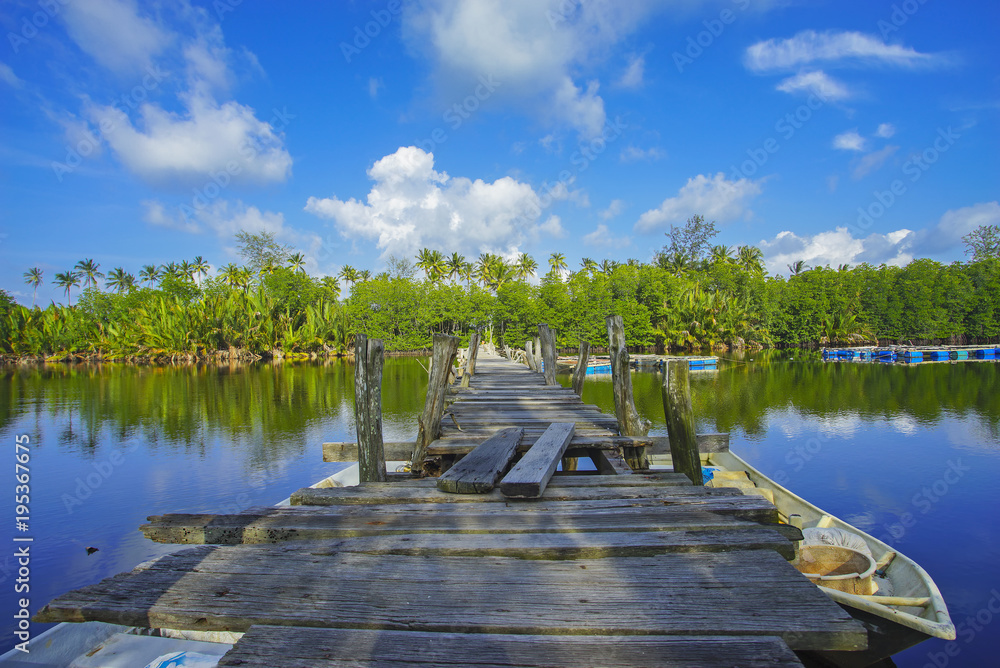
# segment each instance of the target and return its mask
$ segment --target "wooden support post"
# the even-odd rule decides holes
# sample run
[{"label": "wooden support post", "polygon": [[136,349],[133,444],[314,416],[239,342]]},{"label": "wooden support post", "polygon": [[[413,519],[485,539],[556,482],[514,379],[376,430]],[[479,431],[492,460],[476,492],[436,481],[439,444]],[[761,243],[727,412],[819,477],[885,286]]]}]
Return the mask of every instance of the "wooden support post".
[{"label": "wooden support post", "polygon": [[459,342],[459,338],[436,333],[433,338],[432,363],[423,413],[418,419],[418,434],[411,458],[411,471],[416,476],[421,476],[428,445],[440,434],[440,426],[444,408],[448,381],[457,352]]},{"label": "wooden support post", "polygon": [[471,379],[475,372],[476,361],[477,357],[480,334],[478,330],[474,330],[471,335],[468,353],[466,362],[461,381],[461,387],[469,387]]},{"label": "wooden support post", "polygon": [[533,350],[533,341],[529,338],[525,343],[525,355],[527,364],[529,368],[533,371],[537,371],[534,359]]},{"label": "wooden support post", "polygon": [[357,429],[358,455],[361,482],[385,482],[387,478],[383,443],[381,391],[384,356],[384,344],[382,340],[376,339],[369,340],[365,334],[357,334],[355,338],[355,413]]},{"label": "wooden support post", "polygon": [[609,350],[616,415],[622,436],[644,436],[648,434],[650,423],[639,415],[635,406],[629,366],[629,357],[625,341],[623,321],[621,316],[607,316],[606,321],[609,340]]},{"label": "wooden support post", "polygon": [[533,339],[534,358],[535,368],[536,372],[542,373],[542,349],[540,339],[540,337],[536,335]]},{"label": "wooden support post", "polygon": [[542,323],[538,325],[539,336],[536,340],[541,342],[540,349],[543,369],[539,369],[543,372],[546,385],[556,385],[556,345],[555,332],[549,328],[548,324]]},{"label": "wooden support post", "polygon": [[572,389],[575,394],[582,397],[582,392],[589,358],[590,342],[581,339],[579,349],[578,360],[572,376]]},{"label": "wooden support post", "polygon": [[695,431],[695,424],[690,394],[689,367],[687,360],[680,359],[667,362],[662,389],[662,396],[669,437],[671,454],[674,470],[685,474],[697,485],[703,485],[701,464]]}]

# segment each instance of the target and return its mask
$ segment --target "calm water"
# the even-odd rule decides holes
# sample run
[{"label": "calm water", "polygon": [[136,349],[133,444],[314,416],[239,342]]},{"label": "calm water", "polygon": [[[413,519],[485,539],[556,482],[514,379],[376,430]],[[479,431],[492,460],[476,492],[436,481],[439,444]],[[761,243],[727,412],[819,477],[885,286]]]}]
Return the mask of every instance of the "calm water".
[{"label": "calm water", "polygon": [[[321,462],[321,441],[353,440],[353,366],[337,363],[325,365],[161,369],[120,367],[0,371],[0,441],[13,470],[15,437],[26,434],[31,438],[31,508],[29,532],[18,532],[14,525],[13,480],[9,480],[0,568],[0,603],[5,621],[16,610],[14,536],[32,536],[30,595],[32,612],[58,594],[130,568],[170,548],[146,542],[136,528],[151,514],[188,511],[233,512],[251,505],[273,504],[298,488],[336,471],[339,465]],[[923,565],[940,585],[960,632],[948,656],[945,642],[929,641],[896,657],[898,666],[994,666],[1000,651],[1000,549],[1000,484],[1000,368],[994,363],[928,364],[914,367],[821,363],[800,352],[753,355],[727,364],[717,373],[693,374],[694,401],[699,431],[731,431],[733,448],[750,462],[806,498],[896,546]],[[415,359],[387,359],[384,385],[385,439],[406,441],[415,435],[416,416],[423,404],[426,375]],[[639,412],[654,422],[652,434],[665,434],[658,373],[633,374]],[[613,413],[610,381],[589,376],[583,399]],[[0,652],[14,643],[12,622],[0,626]]]}]

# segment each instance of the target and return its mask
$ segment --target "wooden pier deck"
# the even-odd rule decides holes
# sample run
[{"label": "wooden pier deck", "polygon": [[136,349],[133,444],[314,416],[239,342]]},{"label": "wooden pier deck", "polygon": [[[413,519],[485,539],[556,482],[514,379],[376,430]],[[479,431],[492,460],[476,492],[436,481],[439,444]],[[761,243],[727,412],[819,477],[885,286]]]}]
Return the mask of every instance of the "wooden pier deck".
[{"label": "wooden pier deck", "polygon": [[124,573],[54,599],[37,615],[37,621],[100,621],[144,627],[246,632],[218,665],[277,668],[460,666],[495,668],[521,666],[659,666],[799,666],[795,651],[863,649],[867,642],[866,630],[790,565],[798,530],[776,524],[776,511],[766,500],[731,489],[696,487],[682,473],[623,471],[617,422],[558,385],[545,385],[541,375],[504,359],[481,356],[469,387],[457,389],[432,451],[450,458],[507,427],[523,428],[515,448],[528,449],[555,423],[574,426],[551,456],[592,456],[601,473],[554,476],[536,500],[505,497],[503,483],[488,493],[458,494],[441,491],[434,477],[297,491],[288,507],[258,507],[230,515],[179,514],[150,517],[142,532],[155,541],[193,545]]}]

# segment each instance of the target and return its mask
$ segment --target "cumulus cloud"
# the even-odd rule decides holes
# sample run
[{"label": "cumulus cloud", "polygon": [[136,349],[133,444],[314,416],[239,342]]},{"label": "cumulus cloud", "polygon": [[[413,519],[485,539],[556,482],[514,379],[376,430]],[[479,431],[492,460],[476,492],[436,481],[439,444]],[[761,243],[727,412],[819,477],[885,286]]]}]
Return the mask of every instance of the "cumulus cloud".
[{"label": "cumulus cloud", "polygon": [[632,55],[624,72],[621,77],[617,82],[620,87],[632,89],[641,87],[644,81],[644,75],[645,61],[644,56],[636,55]]},{"label": "cumulus cloud", "polygon": [[163,51],[172,40],[172,36],[149,17],[140,15],[139,8],[135,0],[75,0],[61,5],[61,12],[69,35],[82,50],[103,66],[118,74],[130,74],[143,71],[152,63],[153,58]]},{"label": "cumulus cloud", "polygon": [[413,146],[403,147],[375,162],[367,173],[374,183],[365,200],[309,197],[305,211],[332,221],[341,234],[349,238],[374,240],[384,259],[390,255],[411,256],[423,247],[440,248],[474,255],[483,252],[513,253],[521,245],[542,235],[560,236],[564,233],[557,215],[538,222],[548,194],[543,197],[529,185],[505,176],[491,183],[462,177],[453,177],[434,169],[433,155]]},{"label": "cumulus cloud", "polygon": [[842,150],[856,151],[860,152],[865,150],[866,140],[858,133],[857,129],[853,129],[833,137],[833,147]]},{"label": "cumulus cloud", "polygon": [[[168,112],[153,103],[140,106],[138,122],[134,124],[120,109],[110,106],[90,106],[88,115],[97,127],[103,123],[115,129],[103,135],[109,146],[126,166],[140,177],[151,182],[178,181],[188,183],[202,181],[221,174],[234,183],[259,183],[285,180],[290,173],[292,160],[283,144],[283,137],[271,123],[258,120],[253,109],[233,101],[220,104],[210,97],[192,95],[181,97],[187,109],[183,114]],[[286,119],[271,119],[280,125]]]},{"label": "cumulus cloud", "polygon": [[[480,76],[490,75],[500,83],[500,92],[506,103],[519,105],[560,125],[567,125],[585,137],[595,137],[604,125],[605,112],[596,81],[580,81],[579,74],[607,55],[611,47],[632,33],[646,16],[664,3],[639,0],[594,0],[582,3],[571,3],[560,0],[436,0],[431,2],[409,5],[404,15],[404,34],[416,52],[425,54],[434,64],[436,80],[445,97],[464,97],[474,89]],[[635,57],[622,79],[623,84],[638,85],[642,79],[644,60]]]},{"label": "cumulus cloud", "polygon": [[609,220],[619,215],[625,209],[625,202],[620,199],[613,199],[607,208],[598,213],[602,220]]},{"label": "cumulus cloud", "polygon": [[635,226],[635,231],[646,232],[673,224],[681,223],[691,216],[697,214],[703,215],[707,218],[724,222],[734,220],[752,213],[748,207],[749,202],[761,192],[762,181],[744,178],[734,181],[727,180],[721,171],[712,177],[700,175],[690,179],[679,191],[677,196],[665,199],[659,208],[643,212]]},{"label": "cumulus cloud", "polygon": [[896,130],[894,126],[890,123],[883,123],[878,126],[876,133],[876,136],[883,138],[890,138],[895,134]]},{"label": "cumulus cloud", "polygon": [[880,168],[888,158],[892,156],[901,147],[892,145],[888,145],[882,149],[863,156],[853,170],[852,175],[854,179],[860,179],[872,172]]},{"label": "cumulus cloud", "polygon": [[935,254],[958,247],[965,247],[962,237],[967,235],[981,225],[1000,225],[1000,204],[997,200],[951,210],[942,215],[937,224],[921,237],[918,248],[919,254]]},{"label": "cumulus cloud", "polygon": [[909,47],[887,43],[877,36],[852,31],[844,32],[805,30],[788,39],[771,39],[753,44],[745,52],[744,61],[746,66],[753,71],[760,72],[795,69],[818,62],[858,64],[887,64],[909,68],[940,63],[944,58],[938,55],[921,53]]},{"label": "cumulus cloud", "polygon": [[620,158],[621,162],[633,162],[647,160],[651,161],[658,160],[665,157],[666,153],[661,149],[654,147],[643,149],[630,144],[621,151]]},{"label": "cumulus cloud", "polygon": [[583,238],[583,243],[590,246],[594,246],[604,248],[622,248],[631,244],[631,239],[628,237],[614,237],[607,226],[601,222],[593,232],[586,234]]},{"label": "cumulus cloud", "polygon": [[772,273],[787,273],[787,265],[803,260],[809,266],[827,266],[836,267],[842,264],[853,264],[864,262],[875,264],[905,265],[913,258],[912,247],[915,240],[913,231],[903,229],[885,234],[872,234],[862,239],[854,237],[848,227],[838,227],[834,230],[816,234],[800,236],[790,231],[782,231],[770,240],[763,240],[758,244],[764,254],[768,271]]},{"label": "cumulus cloud", "polygon": [[838,101],[851,97],[852,93],[844,84],[834,79],[821,70],[802,72],[786,79],[778,84],[777,90],[791,94],[798,93],[814,94],[824,100]]}]

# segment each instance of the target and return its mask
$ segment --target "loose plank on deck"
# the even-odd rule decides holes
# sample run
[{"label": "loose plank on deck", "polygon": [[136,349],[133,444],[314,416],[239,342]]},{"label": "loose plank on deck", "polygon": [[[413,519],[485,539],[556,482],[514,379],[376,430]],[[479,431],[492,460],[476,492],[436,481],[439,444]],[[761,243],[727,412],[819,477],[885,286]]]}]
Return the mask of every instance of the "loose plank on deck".
[{"label": "loose plank on deck", "polygon": [[803,665],[783,641],[772,637],[726,637],[700,636],[685,638],[654,636],[631,636],[624,642],[611,642],[604,636],[575,636],[571,638],[534,635],[465,634],[306,628],[301,627],[253,626],[219,662],[219,667],[264,668],[356,668],[362,665],[372,668],[454,668],[461,665],[470,668],[576,668],[598,664],[604,668],[688,668],[695,666],[706,668],[792,668]]},{"label": "loose plank on deck", "polygon": [[256,624],[459,633],[494,633],[578,635],[757,635],[781,637],[793,650],[853,650],[865,648],[868,639],[864,628],[777,554],[765,550],[560,561],[536,560],[527,568],[523,560],[506,557],[459,557],[372,555],[331,551],[310,543],[285,543],[271,546],[194,547],[161,558],[138,569],[57,597],[35,616],[36,622],[87,621],[193,630],[245,631]]},{"label": "loose plank on deck", "polygon": [[575,428],[574,423],[553,423],[501,481],[500,490],[503,496],[517,498],[536,498],[541,497],[574,434]]},{"label": "loose plank on deck", "polygon": [[480,444],[454,466],[438,478],[436,485],[439,490],[450,493],[477,494],[491,491],[516,453],[517,445],[523,433],[523,429],[519,427],[502,429]]}]

